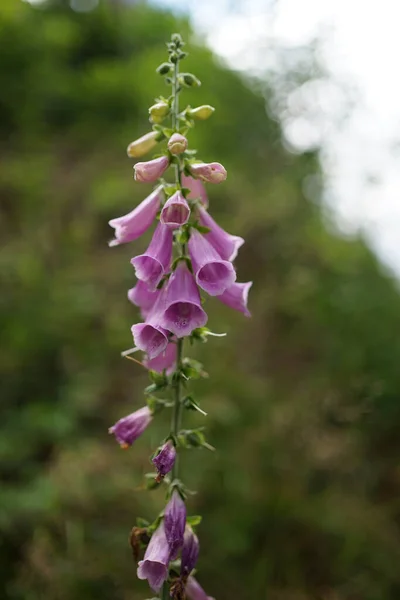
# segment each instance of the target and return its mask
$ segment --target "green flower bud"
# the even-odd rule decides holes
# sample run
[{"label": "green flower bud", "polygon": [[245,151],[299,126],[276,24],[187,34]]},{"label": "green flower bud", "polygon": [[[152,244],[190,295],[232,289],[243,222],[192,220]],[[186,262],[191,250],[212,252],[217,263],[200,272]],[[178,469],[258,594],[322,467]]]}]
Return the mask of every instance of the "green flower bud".
[{"label": "green flower bud", "polygon": [[173,67],[170,63],[164,62],[156,69],[156,72],[160,74],[161,75],[168,75]]},{"label": "green flower bud", "polygon": [[199,87],[201,84],[200,80],[192,74],[190,73],[184,73],[180,74],[178,79],[180,84],[186,87]]},{"label": "green flower bud", "polygon": [[189,109],[186,114],[190,118],[198,120],[205,120],[209,118],[213,114],[215,110],[213,106],[207,105],[202,105],[193,109]]},{"label": "green flower bud", "polygon": [[142,156],[149,152],[156,146],[158,142],[160,137],[160,133],[156,131],[151,131],[129,144],[127,151],[128,156],[132,158],[137,158]]},{"label": "green flower bud", "polygon": [[152,123],[161,123],[165,117],[169,114],[170,110],[169,105],[165,102],[158,102],[149,108],[149,112]]}]

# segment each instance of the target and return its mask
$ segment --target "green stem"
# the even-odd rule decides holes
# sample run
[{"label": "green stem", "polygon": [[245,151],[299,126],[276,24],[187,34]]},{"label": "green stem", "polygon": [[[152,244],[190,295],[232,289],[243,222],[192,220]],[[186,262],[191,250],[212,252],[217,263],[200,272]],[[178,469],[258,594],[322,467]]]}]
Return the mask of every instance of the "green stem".
[{"label": "green stem", "polygon": [[[171,429],[174,436],[177,436],[179,432],[181,424],[182,409],[181,394],[181,381],[180,377],[177,377],[174,386],[174,396],[175,401],[172,418]],[[177,364],[176,368],[179,373],[182,367],[183,349],[183,339],[179,339],[177,343]],[[172,475],[172,481],[178,477],[179,467],[179,455],[177,454],[171,475]]]}]

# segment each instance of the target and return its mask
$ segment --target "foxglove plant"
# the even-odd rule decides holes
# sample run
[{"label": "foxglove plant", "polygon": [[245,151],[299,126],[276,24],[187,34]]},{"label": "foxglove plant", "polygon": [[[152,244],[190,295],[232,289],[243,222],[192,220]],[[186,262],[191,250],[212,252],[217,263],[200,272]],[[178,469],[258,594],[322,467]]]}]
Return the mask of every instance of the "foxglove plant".
[{"label": "foxglove plant", "polygon": [[[185,340],[205,342],[212,333],[206,326],[208,317],[204,307],[203,291],[249,317],[247,302],[251,282],[237,283],[233,261],[245,240],[225,231],[213,219],[208,211],[208,199],[204,183],[219,184],[227,178],[226,169],[218,162],[207,163],[196,159],[196,150],[189,149],[187,136],[196,121],[204,121],[213,114],[214,108],[208,105],[179,110],[179,96],[184,87],[197,87],[201,83],[192,73],[180,73],[179,64],[186,56],[180,35],[174,34],[167,46],[170,58],[156,70],[172,88],[169,98],[159,97],[149,110],[152,130],[128,145],[128,156],[139,159],[165,141],[167,146],[153,159],[135,164],[133,173],[137,182],[156,183],[154,190],[135,208],[125,216],[113,219],[109,223],[116,231],[110,246],[115,246],[136,240],[156,222],[156,226],[147,251],[131,259],[138,282],[128,292],[128,299],[140,309],[142,320],[131,326],[135,347],[121,354],[129,358],[133,352],[144,351],[144,356],[140,364],[148,370],[151,382],[145,390],[148,405],[119,420],[110,430],[122,448],[129,448],[141,435],[162,409],[172,408],[171,429],[155,451],[151,459],[156,471],[146,476],[150,490],[165,485],[167,502],[165,508],[152,524],[140,518],[131,535],[131,544],[138,563],[137,577],[147,580],[152,590],[164,600],[211,600],[193,576],[199,553],[199,543],[195,530],[201,518],[186,515],[187,490],[179,477],[179,454],[186,448],[213,448],[207,442],[202,428],[189,430],[181,428],[183,410],[196,410],[205,415],[197,402],[185,391],[189,381],[205,375],[201,364],[183,355]],[[168,183],[163,176],[170,166],[174,172],[174,181]],[[166,118],[171,118],[171,125],[163,125]]]}]

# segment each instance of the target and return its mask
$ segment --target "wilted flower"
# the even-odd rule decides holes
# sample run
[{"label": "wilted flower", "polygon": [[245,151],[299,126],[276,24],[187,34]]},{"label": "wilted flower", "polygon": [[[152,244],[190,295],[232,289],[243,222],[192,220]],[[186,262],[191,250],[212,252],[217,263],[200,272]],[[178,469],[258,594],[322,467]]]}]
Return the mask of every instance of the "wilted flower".
[{"label": "wilted flower", "polygon": [[162,176],[165,171],[169,165],[169,161],[166,156],[162,156],[155,159],[145,162],[139,162],[134,165],[134,174],[135,180],[141,182],[150,183],[155,181]]},{"label": "wilted flower", "polygon": [[135,440],[139,438],[152,420],[152,415],[150,409],[146,406],[121,419],[113,426],[109,428],[109,433],[114,434],[116,439],[122,448],[127,448],[132,445]]},{"label": "wilted flower", "polygon": [[173,442],[170,440],[164,444],[156,456],[152,459],[152,463],[156,466],[159,476],[163,477],[171,471],[174,465],[176,457],[176,450]]},{"label": "wilted flower", "polygon": [[150,586],[157,594],[162,586],[168,575],[168,567],[170,555],[170,549],[166,537],[163,523],[162,522],[153,534],[145,553],[144,559],[138,563],[137,575],[139,579],[147,579]]},{"label": "wilted flower", "polygon": [[235,310],[242,312],[245,316],[250,317],[251,315],[247,307],[248,298],[248,294],[253,282],[239,283],[235,282],[224,291],[218,298],[222,302]]},{"label": "wilted flower", "polygon": [[198,539],[196,535],[190,526],[186,526],[184,536],[184,540],[182,549],[181,566],[181,576],[186,577],[190,574],[196,565],[198,559],[199,551],[199,543]]},{"label": "wilted flower", "polygon": [[170,500],[165,509],[164,516],[165,535],[170,547],[170,559],[173,560],[177,557],[179,551],[183,544],[186,521],[186,506],[178,491],[175,489]]},{"label": "wilted flower", "polygon": [[182,193],[178,190],[166,202],[161,212],[160,222],[172,229],[175,229],[187,223],[190,215],[190,209],[188,204]]},{"label": "wilted flower", "polygon": [[201,306],[201,301],[199,292],[193,277],[187,266],[184,262],[180,262],[175,270],[172,274],[167,284],[164,303],[164,311],[161,318],[161,326],[175,334],[179,338],[189,335],[194,329],[205,326],[207,319],[207,315]]},{"label": "wilted flower", "polygon": [[187,138],[181,134],[175,132],[170,138],[168,142],[168,148],[171,154],[177,155],[183,153],[187,149],[188,143]]},{"label": "wilted flower", "polygon": [[186,595],[188,600],[215,600],[208,596],[200,585],[194,577],[190,576],[187,581],[186,587],[185,592],[186,590]]},{"label": "wilted flower", "polygon": [[159,223],[154,233],[151,241],[145,253],[131,259],[131,263],[134,267],[137,278],[147,283],[150,290],[154,290],[163,277],[168,271],[171,263],[172,253],[172,232],[170,228],[161,223]]},{"label": "wilted flower", "polygon": [[154,191],[133,210],[129,213],[121,217],[110,220],[109,225],[115,229],[115,239],[109,242],[109,246],[114,246],[132,241],[141,236],[152,224],[158,212],[163,195],[163,190],[162,186],[158,186]]},{"label": "wilted flower", "polygon": [[203,181],[216,184],[226,180],[227,176],[226,170],[221,164],[217,162],[211,163],[195,163],[190,165],[190,171],[193,177],[201,179]]},{"label": "wilted flower", "polygon": [[211,244],[207,240],[204,235],[200,234],[197,230],[192,228],[188,245],[197,284],[208,293],[213,296],[219,295],[236,280],[236,273],[231,262],[222,259]]},{"label": "wilted flower", "polygon": [[152,150],[157,144],[159,140],[160,133],[156,131],[151,131],[129,144],[127,151],[128,156],[133,158],[137,158],[142,156]]},{"label": "wilted flower", "polygon": [[220,227],[203,207],[198,207],[201,225],[209,228],[210,230],[206,235],[206,239],[216,250],[222,259],[232,261],[236,258],[239,249],[244,243],[244,239],[238,236],[232,235],[228,233]]}]

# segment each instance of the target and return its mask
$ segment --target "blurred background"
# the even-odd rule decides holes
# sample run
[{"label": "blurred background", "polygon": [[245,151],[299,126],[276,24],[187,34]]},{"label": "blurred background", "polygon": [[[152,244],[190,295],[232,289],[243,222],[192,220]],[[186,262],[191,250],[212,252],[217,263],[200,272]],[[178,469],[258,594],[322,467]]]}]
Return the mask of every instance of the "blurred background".
[{"label": "blurred background", "polygon": [[[202,514],[199,580],[216,600],[398,600],[400,596],[400,401],[399,202],[398,140],[400,116],[396,78],[395,2],[325,1],[322,13],[313,1],[124,2],[120,0],[0,0],[0,276],[1,282],[0,597],[12,600],[137,600],[151,596],[146,585],[137,579],[127,537],[138,515],[151,520],[164,503],[163,491],[143,492],[143,474],[150,470],[149,456],[168,428],[168,415],[162,415],[130,452],[122,452],[106,431],[117,419],[142,405],[147,376],[140,367],[119,357],[131,344],[130,326],[138,317],[125,295],[135,282],[129,259],[146,248],[147,238],[113,250],[106,245],[112,234],[107,220],[130,211],[149,191],[132,180],[132,163],[126,156],[126,144],[148,130],[147,108],[165,88],[154,68],[165,59],[165,41],[177,30],[188,40],[187,68],[203,81],[201,89],[185,91],[185,104],[211,103],[217,111],[210,121],[198,125],[189,139],[205,161],[218,160],[228,168],[228,182],[208,190],[213,214],[223,227],[247,239],[236,260],[240,281],[254,280],[250,298],[250,321],[212,299],[207,304],[211,329],[229,333],[192,350],[211,375],[194,386],[207,416],[208,439],[218,450],[188,453],[181,462],[186,483],[199,492],[189,502],[190,514]],[[192,424],[203,426],[204,417],[193,415]]]}]

